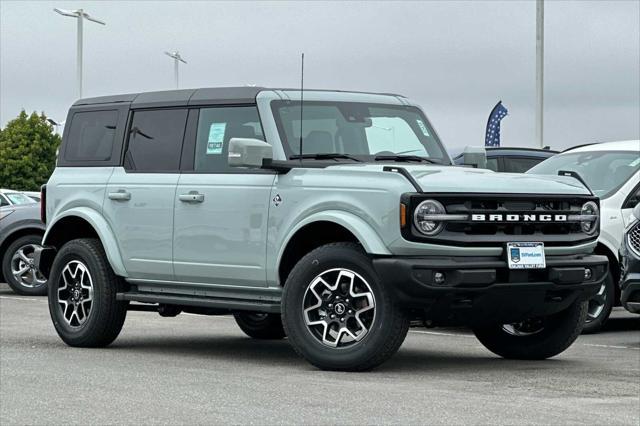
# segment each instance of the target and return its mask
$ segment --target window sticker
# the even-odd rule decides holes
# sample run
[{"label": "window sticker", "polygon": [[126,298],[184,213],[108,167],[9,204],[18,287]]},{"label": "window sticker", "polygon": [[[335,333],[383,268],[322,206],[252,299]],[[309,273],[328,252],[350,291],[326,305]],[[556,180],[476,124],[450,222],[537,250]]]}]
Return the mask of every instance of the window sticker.
[{"label": "window sticker", "polygon": [[416,119],[416,121],[421,130],[423,134],[423,135],[428,137],[430,136],[428,131],[425,125],[422,120],[418,119]]},{"label": "window sticker", "polygon": [[218,155],[222,153],[223,148],[223,144],[226,127],[226,123],[212,123],[210,127],[207,146],[206,155]]}]

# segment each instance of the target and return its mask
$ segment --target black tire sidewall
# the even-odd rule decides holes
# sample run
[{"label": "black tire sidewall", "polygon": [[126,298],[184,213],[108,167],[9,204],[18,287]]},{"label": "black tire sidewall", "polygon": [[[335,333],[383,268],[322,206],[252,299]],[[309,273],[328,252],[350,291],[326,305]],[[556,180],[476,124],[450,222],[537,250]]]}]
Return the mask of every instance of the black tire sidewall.
[{"label": "black tire sidewall", "polygon": [[472,329],[476,336],[485,347],[496,354],[509,359],[546,359],[558,355],[568,348],[575,341],[582,331],[586,314],[586,301],[576,300],[565,310],[553,315],[546,319],[547,323],[544,329],[538,333],[527,336],[514,336],[503,329],[501,324],[495,324]]},{"label": "black tire sidewall", "polygon": [[[360,365],[365,365],[379,353],[380,349],[385,347],[393,324],[390,318],[398,313],[393,311],[398,309],[389,292],[384,289],[375,273],[370,260],[365,254],[347,245],[335,245],[329,249],[325,246],[310,253],[301,259],[287,279],[283,296],[283,322],[289,339],[299,353],[313,364],[323,369],[335,369],[358,370]],[[376,308],[374,323],[365,337],[358,343],[342,348],[332,348],[323,344],[308,330],[304,320],[302,303],[308,285],[321,273],[334,268],[342,268],[350,270],[362,276],[368,283],[374,295]]]},{"label": "black tire sidewall", "polygon": [[259,320],[251,317],[252,313],[248,312],[240,312],[233,314],[236,322],[243,332],[248,336],[257,339],[280,339],[285,337],[285,333],[283,327],[281,317],[279,314],[268,314]]},{"label": "black tire sidewall", "polygon": [[[73,240],[63,246],[56,256],[53,264],[49,282],[49,310],[55,329],[63,340],[68,344],[74,346],[83,346],[85,342],[95,340],[96,329],[101,329],[103,324],[109,320],[110,313],[109,304],[117,302],[107,287],[116,284],[109,281],[114,278],[109,276],[107,269],[109,265],[105,259],[95,255],[87,245],[85,240]],[[80,261],[87,267],[92,279],[93,289],[93,299],[88,319],[80,327],[72,327],[65,322],[58,298],[57,292],[62,278],[61,273],[67,263],[74,260]],[[107,300],[112,296],[114,300]]]},{"label": "black tire sidewall", "polygon": [[47,294],[47,283],[34,288],[29,287],[25,287],[14,278],[11,272],[11,259],[16,250],[25,245],[32,244],[39,245],[41,244],[42,236],[38,234],[30,234],[18,238],[12,243],[8,247],[2,258],[2,273],[7,283],[12,289],[16,293],[21,295],[40,296]]},{"label": "black tire sidewall", "polygon": [[616,295],[614,281],[610,270],[605,279],[605,295],[606,295],[604,307],[599,316],[595,319],[589,322],[585,321],[585,325],[583,330],[583,334],[595,333],[601,330],[606,323],[611,313]]}]

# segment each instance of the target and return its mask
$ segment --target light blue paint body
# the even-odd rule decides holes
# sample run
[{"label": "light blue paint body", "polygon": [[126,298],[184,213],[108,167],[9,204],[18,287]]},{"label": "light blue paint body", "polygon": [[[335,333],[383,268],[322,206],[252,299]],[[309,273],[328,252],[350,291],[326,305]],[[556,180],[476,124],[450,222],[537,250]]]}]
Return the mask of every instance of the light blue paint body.
[{"label": "light blue paint body", "polygon": [[[47,185],[47,233],[44,239],[45,244],[52,228],[64,217],[76,216],[85,220],[97,231],[115,273],[138,283],[204,288],[210,290],[229,288],[250,288],[279,291],[278,270],[286,244],[303,226],[320,221],[333,222],[349,230],[371,255],[452,255],[459,256],[500,255],[503,248],[445,246],[405,241],[400,234],[399,205],[401,194],[416,191],[400,174],[382,171],[384,164],[337,164],[326,168],[295,168],[285,174],[247,171],[247,174],[126,173],[122,167],[57,167]],[[402,164],[428,193],[588,194],[587,190],[573,178],[499,173],[484,170],[424,164]],[[299,99],[299,91],[263,91],[256,97],[266,139],[273,146],[274,160],[285,160],[285,155],[270,108],[270,102],[279,99]],[[330,92],[305,92],[305,100],[330,100],[410,105],[406,99],[395,96]],[[595,246],[594,242],[574,247],[548,247],[547,254],[590,253]],[[191,204],[178,201],[178,195],[197,190],[205,196],[204,203]],[[124,187],[132,194],[129,201],[112,200],[107,195]],[[283,200],[276,204],[273,200],[277,194]]]}]

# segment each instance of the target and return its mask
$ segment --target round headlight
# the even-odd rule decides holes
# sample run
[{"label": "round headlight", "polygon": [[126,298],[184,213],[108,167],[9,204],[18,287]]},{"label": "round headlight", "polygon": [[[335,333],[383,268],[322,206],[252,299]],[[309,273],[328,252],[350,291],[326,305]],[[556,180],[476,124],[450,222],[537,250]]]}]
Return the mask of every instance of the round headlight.
[{"label": "round headlight", "polygon": [[597,205],[594,201],[589,201],[582,206],[581,213],[583,217],[581,221],[581,225],[582,231],[588,234],[592,234],[598,229],[599,219],[599,210]]},{"label": "round headlight", "polygon": [[440,232],[444,226],[443,222],[440,222],[429,217],[433,215],[441,215],[446,213],[444,206],[439,202],[435,200],[425,200],[418,205],[414,213],[414,222],[417,229],[424,235],[434,235]]}]

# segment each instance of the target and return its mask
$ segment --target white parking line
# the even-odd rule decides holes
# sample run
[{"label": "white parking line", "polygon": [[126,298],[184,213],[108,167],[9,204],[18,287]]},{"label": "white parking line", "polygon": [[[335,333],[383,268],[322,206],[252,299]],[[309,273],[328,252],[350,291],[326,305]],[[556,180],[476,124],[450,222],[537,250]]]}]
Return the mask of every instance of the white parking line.
[{"label": "white parking line", "polygon": [[411,330],[408,332],[412,333],[421,334],[436,335],[440,336],[459,337],[469,338],[473,338],[475,337],[471,335],[461,334],[447,333],[431,331],[415,330]]},{"label": "white parking line", "polygon": [[583,344],[583,346],[597,347],[604,348],[623,349],[640,350],[640,348],[635,347],[621,346],[614,345],[594,344]]},{"label": "white parking line", "polygon": [[31,298],[23,297],[5,296],[0,296],[0,299],[20,300],[28,301],[45,302],[48,300],[45,297],[44,299],[40,298]]}]

